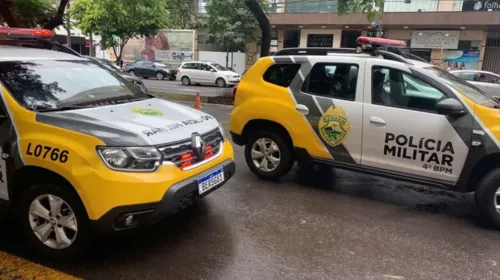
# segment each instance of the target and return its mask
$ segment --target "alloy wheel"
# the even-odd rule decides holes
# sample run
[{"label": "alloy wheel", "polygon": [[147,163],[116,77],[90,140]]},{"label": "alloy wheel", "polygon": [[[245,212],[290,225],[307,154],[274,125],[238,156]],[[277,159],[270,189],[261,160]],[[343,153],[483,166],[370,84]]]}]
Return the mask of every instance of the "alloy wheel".
[{"label": "alloy wheel", "polygon": [[252,160],[255,166],[261,170],[266,172],[270,172],[274,170],[279,166],[281,159],[281,155],[280,150],[277,144],[272,140],[268,138],[260,138],[252,144],[251,154]]},{"label": "alloy wheel", "polygon": [[62,249],[70,247],[75,242],[78,231],[78,226],[76,217],[72,209],[68,203],[61,198],[50,194],[45,194],[39,196],[32,201],[29,211],[29,222],[35,236],[45,245],[53,249]]}]

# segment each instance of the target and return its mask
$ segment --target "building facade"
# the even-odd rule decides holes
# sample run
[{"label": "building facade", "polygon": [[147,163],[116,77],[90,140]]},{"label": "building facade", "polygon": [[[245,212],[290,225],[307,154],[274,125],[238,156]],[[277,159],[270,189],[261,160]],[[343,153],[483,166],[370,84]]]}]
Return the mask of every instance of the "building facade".
[{"label": "building facade", "polygon": [[[407,41],[407,50],[442,68],[453,68],[482,69],[500,73],[500,1],[484,0],[386,0],[377,23],[381,24],[383,37]],[[376,30],[368,20],[366,15],[361,13],[352,13],[348,15],[337,15],[337,0],[270,0],[271,6],[269,16],[274,32],[271,52],[286,47],[354,47],[356,38],[360,36],[377,36]]]}]

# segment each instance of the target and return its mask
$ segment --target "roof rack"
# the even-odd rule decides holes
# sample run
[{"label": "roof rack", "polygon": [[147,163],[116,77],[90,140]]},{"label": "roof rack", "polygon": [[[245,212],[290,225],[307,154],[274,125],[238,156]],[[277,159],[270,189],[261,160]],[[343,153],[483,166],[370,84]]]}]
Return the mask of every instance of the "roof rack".
[{"label": "roof rack", "polygon": [[355,48],[285,48],[277,51],[273,56],[278,56],[299,55],[327,55],[330,53],[357,53]]},{"label": "roof rack", "polygon": [[323,56],[334,53],[339,54],[346,53],[355,54],[366,53],[375,56],[381,56],[385,59],[402,62],[408,64],[414,64],[407,59],[426,61],[420,58],[414,58],[415,55],[403,52],[398,48],[402,48],[406,47],[406,43],[403,41],[372,37],[362,37],[357,38],[357,48],[285,48],[276,52],[273,56],[300,55],[318,55]]}]

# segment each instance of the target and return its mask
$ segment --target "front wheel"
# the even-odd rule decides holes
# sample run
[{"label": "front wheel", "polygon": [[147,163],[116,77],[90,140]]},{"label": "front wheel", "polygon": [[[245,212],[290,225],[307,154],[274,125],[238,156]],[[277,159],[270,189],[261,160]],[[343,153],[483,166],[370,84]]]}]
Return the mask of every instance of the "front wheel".
[{"label": "front wheel", "polygon": [[226,86],[226,83],[224,79],[222,78],[218,78],[216,81],[216,85],[221,88]]},{"label": "front wheel", "polygon": [[493,226],[496,228],[500,228],[500,167],[491,171],[485,176],[482,179],[479,183],[476,189],[475,194],[476,202],[481,212],[482,216],[488,224]]},{"label": "front wheel", "polygon": [[247,164],[252,172],[260,178],[272,180],[278,180],[289,172],[293,166],[294,162],[293,155],[293,148],[280,133],[268,131],[255,131],[250,136],[245,148],[245,157]]},{"label": "front wheel", "polygon": [[44,256],[55,259],[59,259],[63,260],[72,258],[82,254],[85,250],[91,235],[89,220],[84,207],[76,193],[72,190],[70,186],[50,185],[34,185],[27,188],[21,196],[20,207],[20,221],[28,242],[33,248]]}]

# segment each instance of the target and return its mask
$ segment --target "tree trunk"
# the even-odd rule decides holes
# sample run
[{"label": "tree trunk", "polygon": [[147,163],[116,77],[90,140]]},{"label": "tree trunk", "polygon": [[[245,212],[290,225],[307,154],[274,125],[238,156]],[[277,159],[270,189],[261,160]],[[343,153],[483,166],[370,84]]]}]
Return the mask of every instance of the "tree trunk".
[{"label": "tree trunk", "polygon": [[[68,48],[72,49],[71,40],[71,32],[70,15],[68,10],[66,22],[67,36],[67,44]],[[69,9],[69,2],[68,0],[67,6]]]},{"label": "tree trunk", "polygon": [[261,42],[261,50],[260,57],[264,57],[269,55],[271,39],[271,33],[270,35],[271,28],[269,20],[265,13],[260,6],[257,0],[245,0],[245,3],[249,9],[256,18],[258,20],[262,35]]},{"label": "tree trunk", "polygon": [[91,32],[89,35],[89,56],[94,56],[92,55],[93,53],[93,36]]},{"label": "tree trunk", "polygon": [[229,58],[229,44],[226,43],[226,68],[228,68]]},{"label": "tree trunk", "polygon": [[63,24],[63,19],[66,8],[69,8],[69,0],[61,0],[57,11],[53,18],[43,26],[43,28],[52,30],[59,26]]}]

